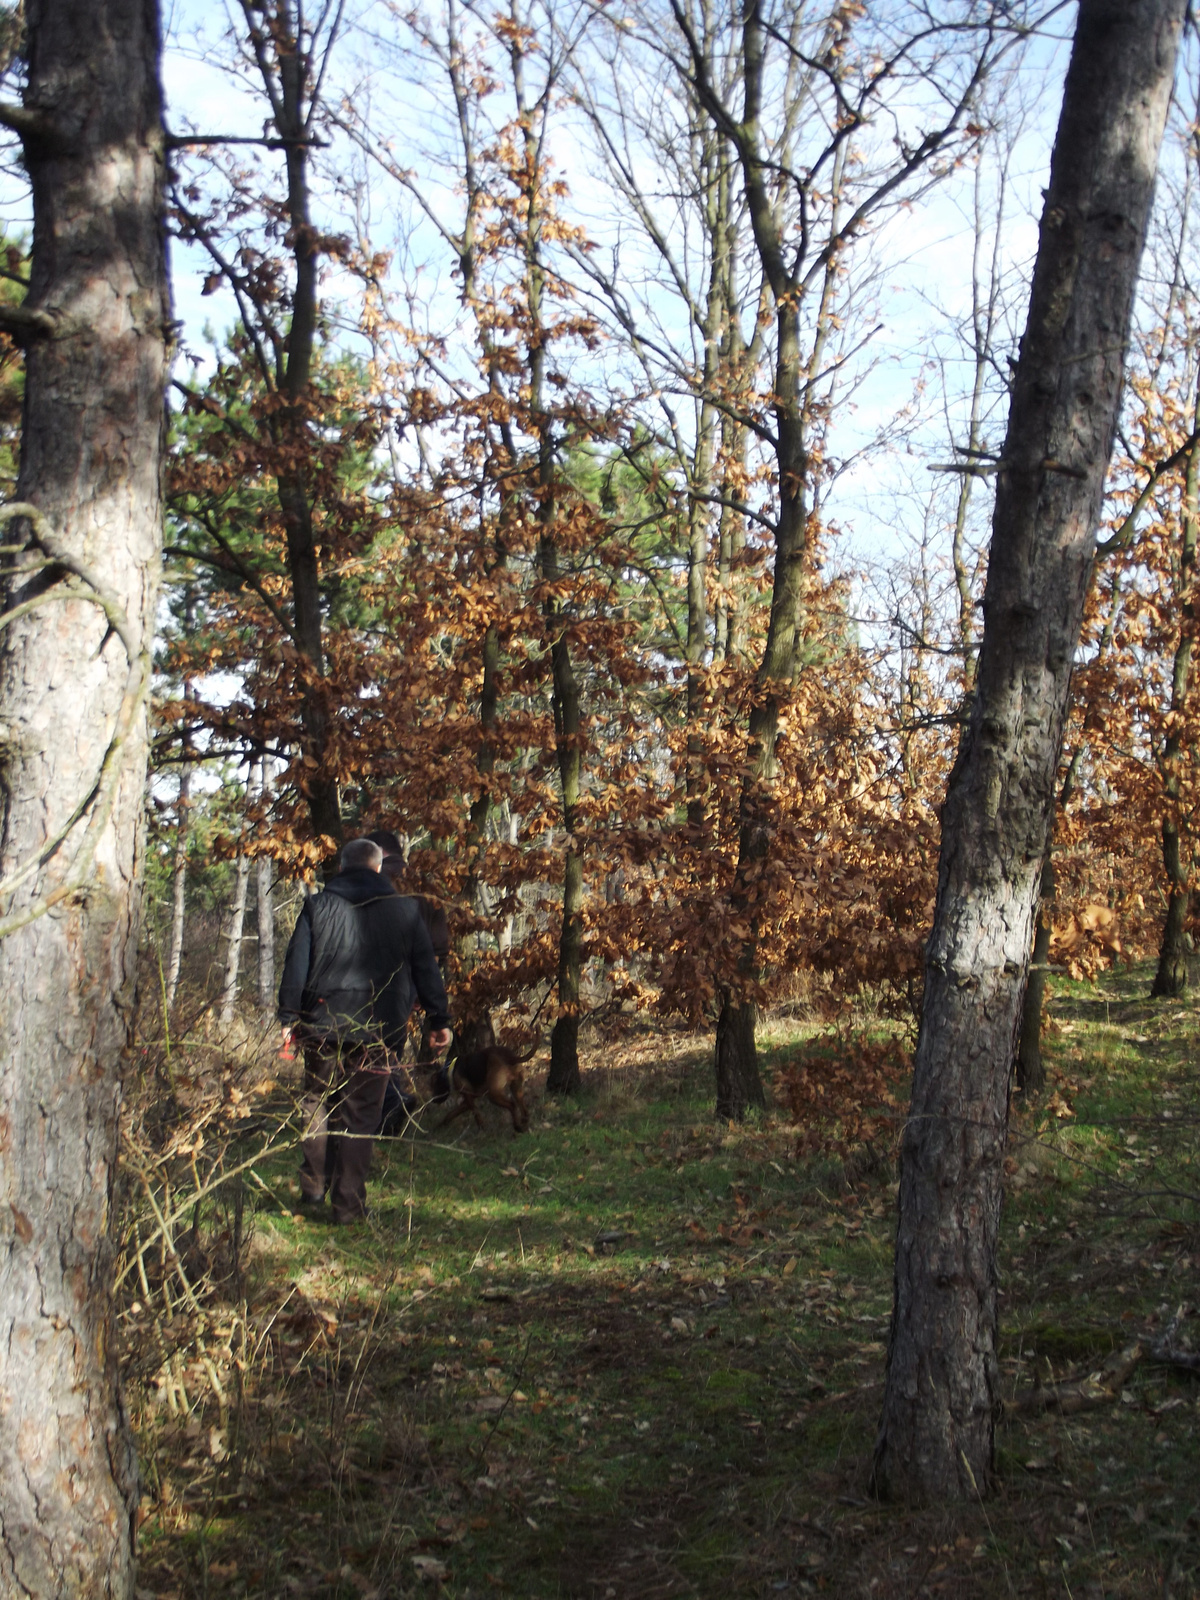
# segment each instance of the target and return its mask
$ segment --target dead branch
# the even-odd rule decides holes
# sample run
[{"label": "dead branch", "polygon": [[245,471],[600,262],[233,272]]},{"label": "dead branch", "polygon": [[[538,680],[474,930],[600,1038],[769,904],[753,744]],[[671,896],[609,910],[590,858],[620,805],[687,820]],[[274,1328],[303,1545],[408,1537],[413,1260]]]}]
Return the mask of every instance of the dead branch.
[{"label": "dead branch", "polygon": [[1048,1410],[1056,1410],[1064,1414],[1074,1413],[1117,1400],[1126,1381],[1147,1353],[1147,1346],[1141,1340],[1110,1356],[1098,1371],[1076,1373],[1054,1384],[1035,1387],[1031,1392],[1003,1403],[1004,1418],[1035,1415]]},{"label": "dead branch", "polygon": [[1180,1306],[1160,1336],[1152,1340],[1148,1335],[1110,1356],[1099,1370],[1088,1372],[1080,1370],[1051,1385],[1036,1385],[1033,1390],[1003,1403],[1004,1418],[1035,1415],[1049,1410],[1070,1414],[1118,1400],[1123,1387],[1137,1366],[1146,1360],[1183,1371],[1200,1374],[1200,1353],[1180,1348],[1175,1342],[1188,1308]]}]

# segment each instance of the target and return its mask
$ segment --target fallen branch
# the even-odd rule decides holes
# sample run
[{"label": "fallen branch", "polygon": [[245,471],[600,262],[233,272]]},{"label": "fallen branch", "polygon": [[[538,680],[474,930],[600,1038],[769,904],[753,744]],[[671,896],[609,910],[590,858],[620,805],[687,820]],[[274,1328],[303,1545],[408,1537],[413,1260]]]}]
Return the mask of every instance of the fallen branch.
[{"label": "fallen branch", "polygon": [[1136,1367],[1148,1352],[1142,1340],[1122,1350],[1111,1355],[1099,1370],[1088,1373],[1076,1373],[1054,1384],[1036,1387],[1028,1393],[1003,1403],[1004,1418],[1035,1415],[1048,1410],[1058,1410],[1065,1415],[1112,1402],[1119,1398],[1122,1388]]},{"label": "fallen branch", "polygon": [[1144,1360],[1200,1375],[1200,1353],[1178,1347],[1174,1341],[1188,1309],[1181,1305],[1157,1340],[1145,1335],[1135,1343],[1111,1355],[1099,1370],[1090,1372],[1079,1371],[1053,1384],[1037,1386],[1026,1394],[1003,1403],[1004,1418],[1033,1415],[1052,1409],[1068,1414],[1115,1401],[1136,1366]]}]

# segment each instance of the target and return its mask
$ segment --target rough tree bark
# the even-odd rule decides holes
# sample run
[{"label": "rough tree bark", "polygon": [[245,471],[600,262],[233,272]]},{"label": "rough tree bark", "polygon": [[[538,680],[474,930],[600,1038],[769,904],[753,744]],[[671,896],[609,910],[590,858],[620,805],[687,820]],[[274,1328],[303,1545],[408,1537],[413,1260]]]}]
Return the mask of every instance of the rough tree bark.
[{"label": "rough tree bark", "polygon": [[1082,0],[1041,226],[1039,248],[998,483],[975,702],[947,793],[936,913],[926,955],[924,1010],[903,1143],[892,1326],[873,1481],[879,1494],[907,1501],[974,1498],[990,1484],[996,1406],[996,1261],[1009,1080],[1029,959],[1033,914],[1049,830],[1073,654],[1077,644],[1119,399],[1131,310],[1186,0]]},{"label": "rough tree bark", "polygon": [[162,215],[164,163],[156,6],[152,0],[27,0],[29,78],[23,108],[0,108],[0,118],[22,136],[34,214],[19,501],[37,510],[5,530],[14,543],[31,527],[32,541],[5,572],[8,612],[31,603],[0,635],[0,802],[2,806],[0,964],[0,1394],[0,1592],[45,1600],[132,1595],[137,1466],[119,1394],[111,1309],[110,1200],[116,1151],[121,1059],[127,1054],[135,957],[146,756],[146,701],[161,549],[165,353],[170,322]]}]

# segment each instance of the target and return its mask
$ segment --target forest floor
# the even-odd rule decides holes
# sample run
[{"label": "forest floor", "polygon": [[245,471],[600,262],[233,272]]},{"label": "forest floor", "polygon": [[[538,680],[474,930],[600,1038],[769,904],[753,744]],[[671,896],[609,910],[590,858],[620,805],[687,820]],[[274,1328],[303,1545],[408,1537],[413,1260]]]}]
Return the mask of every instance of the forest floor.
[{"label": "forest floor", "polygon": [[[294,1152],[265,1160],[243,1275],[236,1385],[192,1383],[187,1401],[130,1382],[145,1482],[139,1597],[562,1597],[597,1600],[766,1595],[1026,1597],[1200,1597],[1199,1379],[1143,1358],[1114,1397],[1070,1415],[1054,1410],[1001,1422],[993,1493],[976,1504],[914,1512],[873,1502],[867,1490],[890,1304],[895,1173],[797,1154],[798,1132],[777,1114],[740,1129],[712,1121],[707,1044],[666,1033],[593,1050],[582,1095],[565,1105],[535,1097],[531,1132],[518,1138],[491,1108],[483,1132],[466,1119],[377,1147],[369,1222],[345,1230],[295,1215]],[[1200,1008],[1191,1000],[1149,1003],[1147,972],[1057,986],[1047,1038],[1050,1083],[1039,1108],[1014,1112],[1002,1246],[1001,1363],[1006,1396],[1098,1367],[1141,1335],[1155,1339],[1182,1305],[1200,1319]],[[805,1030],[780,1022],[763,1030],[767,1085]]]}]

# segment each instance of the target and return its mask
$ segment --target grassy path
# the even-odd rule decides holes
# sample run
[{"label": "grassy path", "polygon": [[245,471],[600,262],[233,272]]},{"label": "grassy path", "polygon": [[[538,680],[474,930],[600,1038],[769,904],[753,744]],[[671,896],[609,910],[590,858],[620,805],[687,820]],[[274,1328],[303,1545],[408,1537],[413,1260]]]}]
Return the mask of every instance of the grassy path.
[{"label": "grassy path", "polygon": [[[705,1056],[668,1038],[597,1057],[578,1104],[538,1104],[531,1133],[519,1140],[497,1119],[382,1145],[372,1179],[372,1221],[347,1231],[296,1218],[288,1159],[276,1165],[255,1221],[241,1394],[170,1420],[161,1405],[140,1407],[148,1481],[140,1593],[157,1596],[557,1596],[609,1600],[677,1596],[1200,1596],[1198,1380],[1143,1360],[1117,1400],[1071,1416],[1052,1412],[1001,1425],[996,1493],[982,1505],[915,1513],[874,1505],[865,1493],[887,1338],[893,1186],[887,1169],[848,1182],[838,1166],[795,1158],[796,1132],[777,1120],[741,1131],[712,1124]],[[1003,1266],[1002,1386],[1006,1396],[1092,1365],[1199,1299],[1196,1018],[1190,1004],[1150,1007],[1141,982],[1111,979],[1099,990],[1070,985],[1055,1002],[1049,1110],[1015,1116]],[[769,1046],[768,1067],[793,1047],[782,1033]]]}]

